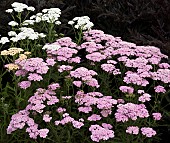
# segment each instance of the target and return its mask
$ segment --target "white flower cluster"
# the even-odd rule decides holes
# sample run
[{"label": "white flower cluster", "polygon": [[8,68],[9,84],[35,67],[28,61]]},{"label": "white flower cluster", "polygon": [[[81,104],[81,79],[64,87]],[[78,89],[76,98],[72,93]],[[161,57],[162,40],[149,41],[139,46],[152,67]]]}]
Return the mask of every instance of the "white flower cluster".
[{"label": "white flower cluster", "polygon": [[53,44],[55,45],[51,44],[47,44],[45,45],[44,45],[42,49],[45,50],[50,50],[55,51],[59,49],[60,48],[62,47],[59,45]]},{"label": "white flower cluster", "polygon": [[21,24],[25,26],[28,25],[32,25],[36,22],[33,20],[26,20]]},{"label": "white flower cluster", "polygon": [[13,11],[18,12],[23,12],[25,8],[26,9],[29,11],[33,11],[36,9],[34,7],[30,6],[28,6],[25,4],[17,2],[12,3],[11,5],[13,9],[7,9],[6,12],[8,13],[12,13]]},{"label": "white flower cluster", "polygon": [[35,40],[39,38],[39,37],[42,38],[46,36],[44,33],[41,33],[35,32],[32,28],[22,27],[20,29],[21,32],[17,34],[13,31],[8,32],[9,37],[10,36],[14,36],[15,37],[11,37],[10,40],[14,42],[16,42],[20,40],[23,40],[27,38],[31,40]]},{"label": "white flower cluster", "polygon": [[94,27],[94,25],[91,21],[90,23],[90,18],[87,16],[83,16],[81,17],[76,17],[72,20],[67,23],[70,25],[74,25],[74,28],[79,29],[86,30],[90,30],[93,25]]},{"label": "white flower cluster", "polygon": [[58,8],[51,8],[49,9],[44,9],[43,8],[42,13],[37,13],[37,14],[30,17],[30,20],[34,20],[37,24],[38,23],[42,21],[45,21],[49,23],[55,23],[56,25],[60,25],[61,23],[59,20],[59,18],[61,14],[61,10]]},{"label": "white flower cluster", "polygon": [[9,40],[7,37],[1,37],[0,42],[2,44],[4,44],[10,41]]},{"label": "white flower cluster", "polygon": [[15,31],[10,31],[8,32],[8,36],[12,37],[10,36],[16,36],[17,35]]},{"label": "white flower cluster", "polygon": [[11,26],[12,26],[12,27],[20,25],[18,23],[14,21],[11,21],[7,24]]}]

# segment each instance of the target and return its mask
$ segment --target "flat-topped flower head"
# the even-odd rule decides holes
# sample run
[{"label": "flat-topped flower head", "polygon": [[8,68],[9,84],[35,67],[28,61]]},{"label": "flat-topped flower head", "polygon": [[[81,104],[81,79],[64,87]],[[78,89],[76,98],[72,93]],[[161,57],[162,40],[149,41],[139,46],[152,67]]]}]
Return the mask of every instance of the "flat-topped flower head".
[{"label": "flat-topped flower head", "polygon": [[126,129],[126,133],[133,134],[137,135],[139,132],[139,127],[135,126],[130,126]]},{"label": "flat-topped flower head", "polygon": [[156,93],[165,93],[166,91],[164,87],[159,85],[155,87],[154,88]]},{"label": "flat-topped flower head", "polygon": [[141,130],[143,135],[145,135],[145,136],[150,138],[151,137],[156,135],[156,131],[149,127],[142,127]]},{"label": "flat-topped flower head", "polygon": [[161,120],[162,116],[161,113],[152,113],[152,115],[155,121],[156,120]]},{"label": "flat-topped flower head", "polygon": [[1,37],[0,41],[0,45],[1,44],[5,45],[3,44],[10,42],[8,38],[6,37]]},{"label": "flat-topped flower head", "polygon": [[13,7],[14,11],[19,12],[25,11],[23,10],[28,8],[28,6],[27,5],[22,3],[16,2],[15,2],[10,5]]},{"label": "flat-topped flower head", "polygon": [[94,24],[91,22],[89,17],[87,16],[83,16],[81,17],[76,17],[72,19],[74,20],[69,21],[68,24],[70,25],[74,25],[75,30],[76,29],[80,29],[85,31],[86,30],[90,30],[92,26],[93,28]]},{"label": "flat-topped flower head", "polygon": [[89,131],[90,131],[92,135],[91,134],[91,139],[95,142],[99,142],[101,140],[108,140],[110,138],[114,138],[114,131],[106,128],[104,128],[98,125],[91,125],[89,129]]}]

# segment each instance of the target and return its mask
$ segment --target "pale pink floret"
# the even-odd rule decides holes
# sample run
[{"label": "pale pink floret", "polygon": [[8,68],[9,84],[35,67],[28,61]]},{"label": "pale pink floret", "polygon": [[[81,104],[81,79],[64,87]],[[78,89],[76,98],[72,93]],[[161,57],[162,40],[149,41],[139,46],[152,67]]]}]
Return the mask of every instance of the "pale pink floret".
[{"label": "pale pink floret", "polygon": [[92,121],[96,121],[101,120],[101,116],[96,114],[91,115],[90,118],[89,116],[87,120]]},{"label": "pale pink floret", "polygon": [[133,120],[137,120],[138,116],[140,118],[144,118],[149,117],[149,115],[148,110],[147,110],[145,105],[143,104],[136,104],[132,103],[128,103],[126,104],[121,104],[117,105],[118,108],[115,114],[116,121],[119,122],[125,122],[129,120],[129,119]]},{"label": "pale pink floret", "polygon": [[28,80],[33,81],[39,81],[43,80],[42,76],[36,73],[29,73]]},{"label": "pale pink floret", "polygon": [[91,134],[91,139],[96,142],[99,142],[101,140],[108,140],[110,138],[114,138],[114,131],[106,128],[104,128],[98,125],[91,125],[89,129],[89,131],[90,131],[92,135]]},{"label": "pale pink floret", "polygon": [[137,101],[140,101],[144,103],[144,102],[152,100],[151,99],[151,95],[150,95],[146,93],[145,93],[137,99],[139,100]]},{"label": "pale pink floret", "polygon": [[161,113],[152,113],[152,115],[155,121],[156,120],[161,120],[162,116]]},{"label": "pale pink floret", "polygon": [[159,85],[159,86],[154,87],[156,93],[165,93],[166,91],[164,87]]},{"label": "pale pink floret", "polygon": [[124,93],[133,94],[134,90],[134,88],[132,87],[124,86],[120,86],[119,89]]},{"label": "pale pink floret", "polygon": [[66,111],[66,109],[61,107],[60,107],[56,110],[58,113],[62,113]]},{"label": "pale pink floret", "polygon": [[15,73],[16,76],[23,76],[21,77],[27,76],[25,75],[29,72],[25,70],[17,70]]},{"label": "pale pink floret", "polygon": [[52,59],[48,58],[46,60],[47,65],[50,66],[54,66],[56,62],[55,61],[55,60],[51,58]]},{"label": "pale pink floret", "polygon": [[84,123],[77,121],[72,121],[72,124],[75,128],[80,129],[83,125],[84,127]]},{"label": "pale pink floret", "polygon": [[87,53],[86,58],[94,62],[99,62],[104,59],[106,59],[106,56],[98,52],[93,52],[92,54],[88,54]]},{"label": "pale pink floret", "polygon": [[73,69],[73,67],[68,65],[61,65],[58,70],[60,72],[69,71]]},{"label": "pale pink floret", "polygon": [[46,138],[49,131],[48,129],[40,129],[39,131],[38,129],[39,135],[41,138]]},{"label": "pale pink floret", "polygon": [[110,109],[104,109],[100,112],[103,117],[108,117],[110,114],[111,116],[112,110]]},{"label": "pale pink floret", "polygon": [[126,133],[133,134],[137,135],[139,132],[139,127],[135,126],[130,126],[126,129]]},{"label": "pale pink floret", "polygon": [[50,122],[52,118],[52,116],[51,118],[48,114],[44,114],[43,116],[43,120],[46,122]]},{"label": "pale pink floret", "polygon": [[18,86],[23,89],[26,89],[31,86],[31,82],[29,81],[22,81],[18,83]]},{"label": "pale pink floret", "polygon": [[61,87],[60,86],[58,83],[50,83],[52,84],[48,85],[48,89],[51,90],[55,90]]},{"label": "pale pink floret", "polygon": [[73,81],[73,84],[78,87],[81,87],[82,83],[81,81]]},{"label": "pale pink floret", "polygon": [[145,136],[150,138],[151,137],[156,135],[156,131],[149,127],[142,127],[141,130],[143,135],[145,135]]},{"label": "pale pink floret", "polygon": [[103,70],[109,73],[111,73],[115,68],[115,66],[111,64],[102,64],[101,67]]},{"label": "pale pink floret", "polygon": [[86,107],[78,107],[79,112],[88,113],[92,111],[92,107],[88,106]]},{"label": "pale pink floret", "polygon": [[102,127],[104,127],[106,129],[112,129],[114,127],[110,124],[104,123],[102,123]]},{"label": "pale pink floret", "polygon": [[170,65],[167,63],[163,63],[159,64],[160,69],[161,68],[165,68],[166,69],[170,68]]}]

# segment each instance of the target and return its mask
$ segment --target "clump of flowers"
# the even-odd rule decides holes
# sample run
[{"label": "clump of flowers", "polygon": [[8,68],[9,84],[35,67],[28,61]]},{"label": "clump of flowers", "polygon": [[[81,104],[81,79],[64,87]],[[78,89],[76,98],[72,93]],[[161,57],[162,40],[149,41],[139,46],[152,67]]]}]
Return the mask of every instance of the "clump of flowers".
[{"label": "clump of flowers", "polygon": [[114,131],[110,130],[111,129],[104,128],[98,125],[91,125],[91,128],[90,126],[89,131],[91,131],[92,135],[91,134],[91,139],[96,142],[99,142],[101,140],[108,140],[110,138],[114,138]]},{"label": "clump of flowers", "polygon": [[74,20],[69,21],[68,24],[74,26],[75,29],[82,29],[83,31],[88,30],[90,30],[92,27],[93,26],[95,25],[91,22],[89,17],[87,16],[83,16],[81,17],[76,17],[72,19]]},{"label": "clump of flowers", "polygon": [[12,47],[12,48],[7,49],[9,50],[5,50],[1,51],[1,55],[5,56],[3,55],[9,55],[13,56],[24,51],[22,48],[21,48]]},{"label": "clump of flowers", "polygon": [[[169,92],[170,76],[170,66],[161,60],[166,61],[168,57],[160,52],[159,48],[152,46],[137,46],[136,44],[124,41],[120,38],[107,34],[100,30],[91,30],[93,24],[87,16],[74,18],[69,24],[79,31],[78,36],[74,40],[69,37],[56,38],[54,30],[54,25],[61,25],[59,18],[61,14],[61,10],[57,8],[52,8],[48,9],[43,9],[41,13],[31,16],[29,20],[20,21],[20,24],[12,20],[9,24],[13,28],[18,26],[20,33],[14,30],[9,32],[10,39],[15,44],[21,42],[21,48],[10,48],[1,52],[1,56],[8,57],[7,55],[13,56],[12,63],[6,64],[6,69],[14,71],[13,79],[15,82],[13,89],[7,83],[7,88],[13,91],[15,96],[11,100],[14,98],[17,107],[7,128],[7,134],[10,134],[19,129],[21,132],[25,129],[31,139],[43,141],[47,140],[61,142],[77,142],[78,138],[81,143],[91,140],[94,142],[99,142],[103,141],[107,142],[149,142],[156,140],[155,136],[159,137],[156,128],[164,117],[163,109],[161,101],[163,100],[165,94]],[[35,8],[19,3],[12,4],[13,9],[9,9],[5,12],[12,13],[13,11],[21,13],[25,9],[33,12]],[[31,27],[36,26],[37,22],[39,27],[43,23],[47,23],[47,35],[36,32]],[[37,47],[37,42],[41,43],[43,41],[37,41],[40,36],[46,43],[44,46],[34,49],[29,43],[31,39]],[[9,38],[2,37],[0,43],[4,44],[9,41]],[[30,52],[24,52],[26,49],[31,48]],[[25,46],[22,42],[27,42]]]}]

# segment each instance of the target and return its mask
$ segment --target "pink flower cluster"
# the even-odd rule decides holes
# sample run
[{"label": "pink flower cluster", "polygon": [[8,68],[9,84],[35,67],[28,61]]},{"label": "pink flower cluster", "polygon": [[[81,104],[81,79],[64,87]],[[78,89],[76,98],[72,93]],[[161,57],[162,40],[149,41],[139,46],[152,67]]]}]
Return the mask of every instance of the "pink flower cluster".
[{"label": "pink flower cluster", "polygon": [[[159,49],[153,46],[138,46],[133,43],[122,41],[120,37],[114,37],[99,30],[90,30],[85,32],[83,38],[85,42],[79,45],[73,42],[71,38],[67,37],[61,38],[51,44],[46,45],[47,56],[46,62],[40,58],[33,58],[21,60],[16,60],[15,62],[19,67],[15,74],[18,76],[27,77],[27,79],[18,83],[19,87],[26,89],[31,86],[31,81],[39,81],[43,80],[42,74],[47,74],[50,66],[54,66],[57,62],[59,72],[69,71],[68,77],[73,79],[73,84],[77,87],[84,87],[84,84],[93,87],[93,92],[89,91],[85,93],[82,91],[77,91],[76,95],[60,96],[61,100],[61,104],[65,104],[65,101],[71,99],[71,104],[73,100],[75,100],[76,106],[81,115],[85,113],[90,113],[86,119],[89,124],[98,121],[100,122],[113,113],[113,108],[117,105],[116,111],[113,115],[115,116],[116,122],[126,122],[130,120],[138,120],[138,118],[145,118],[149,117],[149,113],[144,104],[125,103],[128,100],[119,99],[115,100],[112,96],[106,96],[101,93],[95,91],[101,91],[98,81],[94,76],[99,75],[102,70],[110,74],[114,81],[113,75],[121,74],[123,82],[127,85],[119,86],[119,90],[124,93],[129,94],[135,94],[135,90],[132,85],[142,86],[142,89],[146,87],[149,83],[149,80],[154,80],[164,82],[154,88],[156,93],[165,93],[166,91],[165,87],[161,86],[165,83],[170,83],[170,65],[165,63],[161,63],[162,58],[167,58],[167,56],[161,53]],[[32,97],[30,97],[28,101],[29,103],[24,110],[20,111],[12,116],[11,121],[7,129],[7,133],[10,134],[14,131],[26,127],[26,130],[29,134],[30,138],[37,139],[37,137],[46,138],[49,131],[48,129],[38,129],[39,127],[29,115],[35,113],[41,114],[44,124],[54,120],[48,112],[43,113],[47,109],[46,107],[59,103],[59,99],[57,98],[56,93],[61,86],[57,83],[53,83],[48,86],[48,89],[38,88]],[[112,125],[106,123],[102,123],[102,126],[96,124],[90,126],[89,130],[91,133],[91,139],[95,142],[99,142],[102,140],[107,140],[114,137],[114,133]],[[85,125],[84,119],[81,118],[77,120],[70,116],[67,112],[65,108],[59,106],[56,110],[57,114],[59,114],[60,119],[55,121],[56,126],[62,126],[68,124],[72,124],[75,128],[79,129]],[[141,130],[136,126],[128,126],[125,133],[137,135],[140,130],[145,137],[151,137],[156,135],[156,131],[148,127],[142,127]],[[94,65],[97,63],[101,69],[98,70],[99,74],[93,70],[82,67],[83,59],[82,62],[79,53],[83,49],[88,53],[84,56],[88,62]],[[141,95],[137,98],[133,98],[143,103],[151,100],[151,95],[147,93],[143,90],[138,90],[137,93]],[[160,120],[162,117],[161,113],[152,113],[153,120]],[[79,63],[74,68],[75,63]]]},{"label": "pink flower cluster", "polygon": [[120,69],[116,69],[115,65],[113,64],[115,64],[114,61],[112,65],[111,61],[112,62],[111,60],[109,61],[110,60],[106,61],[110,63],[108,63],[102,64],[101,67],[103,70],[109,73],[112,73],[114,75],[121,74]]},{"label": "pink flower cluster", "polygon": [[[151,137],[156,135],[156,130],[155,132],[152,128],[148,127],[142,127],[141,130],[142,134],[145,135],[145,136],[150,138]],[[129,126],[126,131],[126,133],[133,134],[137,135],[139,132],[139,127],[135,126]]]},{"label": "pink flower cluster", "polygon": [[91,139],[96,142],[98,142],[102,140],[107,140],[111,138],[114,138],[114,131],[109,129],[106,127],[107,128],[103,127],[102,127],[98,125],[91,125],[89,129],[90,132],[91,130],[92,136],[91,134]]},{"label": "pink flower cluster", "polygon": [[141,130],[143,135],[145,135],[145,136],[150,138],[151,137],[156,135],[156,131],[149,127],[142,127]]},{"label": "pink flower cluster", "polygon": [[18,129],[23,129],[27,124],[28,128],[27,126],[26,131],[27,133],[28,131],[30,138],[37,139],[38,134],[41,138],[46,138],[49,131],[48,129],[40,129],[39,131],[38,126],[39,125],[35,123],[33,119],[29,117],[30,112],[26,110],[22,110],[12,116],[11,121],[7,129],[7,134],[11,134],[14,131]]},{"label": "pink flower cluster", "polygon": [[49,116],[49,114],[44,114],[43,116],[43,120],[46,122],[50,122],[52,118],[52,117]]},{"label": "pink flower cluster", "polygon": [[139,97],[138,100],[139,101],[143,102],[143,103],[147,101],[150,101],[151,99],[151,95],[147,93],[145,93]]},{"label": "pink flower cluster", "polygon": [[[103,59],[107,59],[108,60],[113,58],[111,57],[115,57],[118,56],[117,60],[125,65],[125,67],[131,68],[134,70],[130,71],[127,71],[123,81],[128,84],[133,83],[141,86],[145,86],[149,84],[148,79],[146,78],[150,78],[154,80],[159,80],[165,83],[170,83],[170,68],[169,64],[163,63],[161,63],[161,59],[163,58],[167,59],[168,57],[160,52],[160,49],[157,48],[153,46],[137,46],[133,43],[128,42],[124,41],[121,40],[120,37],[114,37],[110,35],[106,34],[105,35],[103,31],[97,30],[91,30],[84,32],[84,37],[83,37],[87,42],[84,43],[79,46],[79,49],[85,48],[90,54],[87,55],[89,60],[95,61],[99,61]],[[103,64],[101,68],[106,71],[111,73],[114,68],[114,65],[107,64]],[[156,71],[151,71],[152,68],[153,70],[153,65],[156,65],[161,68]],[[119,75],[120,73],[119,69],[118,68],[117,71]],[[133,59],[131,59],[131,56],[133,56]],[[92,47],[91,50],[90,49],[89,51],[90,47]],[[107,57],[102,57],[104,55]]]},{"label": "pink flower cluster", "polygon": [[58,70],[60,73],[65,71],[69,71],[73,69],[73,67],[68,65],[61,65]]},{"label": "pink flower cluster", "polygon": [[77,47],[78,50],[86,48],[84,49],[89,53],[97,52],[98,50],[106,48],[104,47],[100,44],[96,44],[95,42],[91,41],[89,42],[85,42],[81,44],[81,45]]},{"label": "pink flower cluster", "polygon": [[80,63],[81,58],[79,57],[73,57],[74,54],[77,54],[78,51],[76,49],[77,44],[73,42],[72,43],[72,39],[68,37],[64,37],[57,40],[57,41],[49,45],[60,47],[61,48],[53,49],[48,49],[46,50],[47,54],[47,56],[55,60],[60,61],[66,61],[70,63]]},{"label": "pink flower cluster", "polygon": [[58,113],[62,113],[66,111],[66,109],[61,107],[60,107],[56,110]]},{"label": "pink flower cluster", "polygon": [[[38,91],[34,93],[34,96],[30,97],[28,101],[30,102],[25,109],[20,111],[12,116],[10,123],[7,129],[7,134],[11,134],[14,131],[18,129],[21,129],[25,127],[25,125],[28,125],[27,129],[26,127],[26,132],[28,132],[30,137],[30,138],[37,139],[38,134],[41,138],[46,138],[49,131],[48,129],[38,129],[38,124],[35,123],[33,119],[28,116],[31,114],[31,110],[32,111],[40,113],[43,113],[43,109],[46,107],[45,103],[48,105],[53,105],[59,102],[59,99],[55,96],[53,96],[57,94],[53,91],[60,87],[58,83],[54,83],[50,85],[49,85],[47,90],[40,88],[36,90]],[[48,115],[49,114],[44,114],[43,116],[43,120],[46,122],[51,122],[49,121],[53,118]]]},{"label": "pink flower cluster", "polygon": [[115,117],[117,122],[122,122],[120,121],[125,122],[129,120],[129,119],[133,120],[137,120],[138,116],[140,118],[144,118],[149,117],[149,115],[148,110],[147,110],[145,105],[144,104],[140,104],[126,103],[128,104],[123,104],[125,105],[121,104],[117,105],[118,108],[115,114]]},{"label": "pink flower cluster", "polygon": [[145,86],[149,84],[149,82],[145,79],[140,76],[140,74],[133,72],[129,71],[125,73],[127,75],[125,76],[123,81],[128,84],[132,83],[138,85]]},{"label": "pink flower cluster", "polygon": [[28,81],[22,81],[19,83],[18,84],[19,87],[23,89],[26,89],[31,86],[31,81],[38,81],[43,80],[42,74],[46,74],[47,73],[49,69],[48,64],[44,62],[42,58],[31,58],[29,59],[20,60],[20,59],[15,60],[15,64],[16,64],[20,67],[18,68],[20,69],[15,72],[16,76],[20,76],[24,77],[24,76],[28,75]]},{"label": "pink flower cluster", "polygon": [[[86,84],[90,86],[98,88],[99,86],[98,82],[95,78],[91,77],[97,75],[97,74],[96,72],[92,70],[88,70],[88,69],[84,67],[79,67],[81,68],[77,68],[76,70],[70,72],[70,76],[76,78],[80,79]],[[75,83],[75,82],[73,83],[79,87],[80,85],[80,83]]]},{"label": "pink flower cluster", "polygon": [[[101,112],[99,113],[101,113],[103,117],[107,117],[108,115],[112,113],[112,106],[113,108],[116,103],[117,105],[117,100],[113,99],[112,100],[112,96],[105,96],[99,92],[90,92],[86,94],[83,93],[85,92],[80,91],[79,90],[75,96],[75,103],[77,103],[82,106],[78,107],[79,112],[90,113],[88,112],[92,111],[92,106],[95,105],[96,105],[97,108],[101,110]],[[91,120],[94,116],[98,118],[99,120],[98,116],[94,115],[91,116],[93,117],[89,118]]]},{"label": "pink flower cluster", "polygon": [[92,121],[96,121],[101,120],[102,117],[101,116],[96,114],[91,114],[93,115],[89,116],[87,120]]},{"label": "pink flower cluster", "polygon": [[162,116],[161,113],[152,113],[152,115],[155,121],[156,120],[161,120]]},{"label": "pink flower cluster", "polygon": [[62,120],[57,120],[55,121],[55,125],[58,126],[59,124],[64,125],[70,123],[72,123],[73,127],[78,128],[76,129],[80,129],[83,125],[84,127],[84,125],[83,121],[85,120],[81,119],[78,121],[77,122],[74,118],[70,117],[68,113],[64,113],[62,117],[63,117]]},{"label": "pink flower cluster", "polygon": [[126,133],[133,134],[137,135],[139,132],[139,127],[135,126],[130,126],[126,129]]},{"label": "pink flower cluster", "polygon": [[155,72],[151,73],[151,76],[153,80],[159,80],[163,82],[164,83],[170,83],[170,69],[159,69]]},{"label": "pink flower cluster", "polygon": [[166,91],[164,87],[159,85],[159,86],[154,87],[156,93],[165,93]]},{"label": "pink flower cluster", "polygon": [[46,100],[47,105],[54,105],[55,104],[59,102],[59,99],[55,96],[56,94],[54,91],[42,89],[43,88],[39,88],[38,90],[37,88],[37,92],[33,95],[35,96],[30,97],[28,101],[29,102],[31,103],[27,106],[28,111],[29,110],[36,111],[36,112],[41,113],[43,112],[43,109],[47,106],[44,104],[43,104]]},{"label": "pink flower cluster", "polygon": [[132,87],[124,86],[120,86],[119,89],[124,93],[133,94],[134,90],[134,88]]},{"label": "pink flower cluster", "polygon": [[102,54],[99,52],[94,52],[90,54],[85,55],[87,56],[85,57],[89,60],[90,60],[94,62],[100,62],[102,60],[106,59],[106,56]]}]

